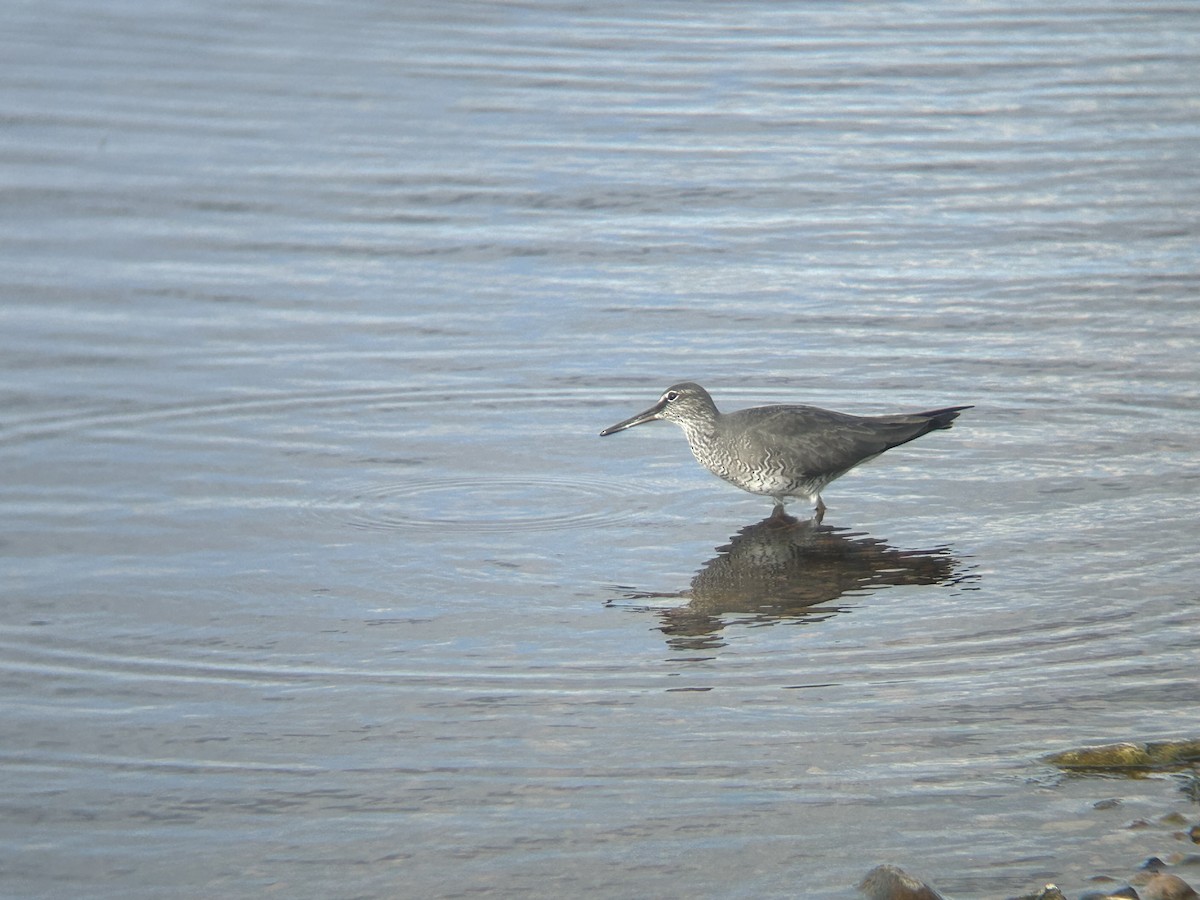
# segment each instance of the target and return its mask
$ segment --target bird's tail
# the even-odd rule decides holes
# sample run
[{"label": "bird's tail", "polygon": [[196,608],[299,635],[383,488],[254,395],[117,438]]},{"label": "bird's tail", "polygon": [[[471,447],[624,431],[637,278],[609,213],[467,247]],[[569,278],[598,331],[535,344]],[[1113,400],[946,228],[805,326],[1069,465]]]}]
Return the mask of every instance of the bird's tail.
[{"label": "bird's tail", "polygon": [[918,415],[929,420],[930,426],[928,430],[935,430],[948,429],[963,410],[974,408],[970,405],[935,410],[919,413]]}]

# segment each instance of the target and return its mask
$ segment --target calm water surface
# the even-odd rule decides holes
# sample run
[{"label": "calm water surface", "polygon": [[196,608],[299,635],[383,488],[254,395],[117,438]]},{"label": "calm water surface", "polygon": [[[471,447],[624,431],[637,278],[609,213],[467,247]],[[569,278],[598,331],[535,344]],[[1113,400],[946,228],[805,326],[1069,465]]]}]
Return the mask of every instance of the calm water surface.
[{"label": "calm water surface", "polygon": [[[0,894],[25,897],[846,897],[871,865],[897,862],[959,898],[1009,897],[1052,879],[1076,894],[1094,874],[1123,878],[1146,857],[1185,850],[1163,815],[1200,816],[1175,775],[1136,780],[1062,779],[1039,760],[1048,751],[1097,742],[1198,736],[1200,599],[1195,563],[1200,514],[1200,174],[1200,8],[1163,3],[686,4],[63,3],[10,3],[0,15],[0,553],[5,595],[0,630]],[[702,472],[668,424],[597,438],[684,377],[704,382],[725,408],[795,400],[866,414],[974,403],[955,427],[888,454],[829,488],[827,529],[764,530],[769,505]]]}]

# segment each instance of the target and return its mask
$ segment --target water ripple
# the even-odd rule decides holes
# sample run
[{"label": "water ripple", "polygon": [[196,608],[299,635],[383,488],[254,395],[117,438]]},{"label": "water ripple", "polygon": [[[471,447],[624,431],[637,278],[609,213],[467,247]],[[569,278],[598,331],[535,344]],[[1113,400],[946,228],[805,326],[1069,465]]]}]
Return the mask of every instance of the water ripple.
[{"label": "water ripple", "polygon": [[417,479],[356,490],[349,498],[335,498],[327,503],[325,510],[334,511],[350,526],[376,530],[430,529],[459,529],[472,532],[547,531],[568,528],[588,528],[629,519],[631,514],[624,502],[636,490],[619,482],[594,478],[562,478],[529,474],[524,476],[475,475],[469,483],[460,477]]},{"label": "water ripple", "polygon": [[105,407],[95,404],[46,411],[41,409],[15,410],[0,426],[0,445],[95,434],[133,433],[145,436],[147,427],[163,423],[209,425],[214,422],[247,419],[269,423],[272,418],[290,418],[311,410],[315,422],[323,415],[358,414],[367,410],[386,412],[412,407],[442,407],[472,410],[533,409],[594,403],[594,394],[588,385],[513,387],[498,388],[465,383],[457,386],[435,385],[409,389],[387,388],[354,388],[248,393],[196,402],[186,402]]}]

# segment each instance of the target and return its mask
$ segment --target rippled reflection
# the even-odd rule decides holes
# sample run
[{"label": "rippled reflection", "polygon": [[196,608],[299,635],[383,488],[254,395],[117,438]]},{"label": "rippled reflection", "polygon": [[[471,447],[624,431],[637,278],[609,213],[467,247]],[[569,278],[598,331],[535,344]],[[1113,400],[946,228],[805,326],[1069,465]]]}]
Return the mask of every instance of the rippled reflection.
[{"label": "rippled reflection", "polygon": [[696,573],[688,589],[674,594],[630,593],[627,599],[687,598],[687,605],[656,610],[670,645],[678,649],[705,649],[723,645],[719,635],[731,617],[762,623],[804,617],[813,623],[825,620],[846,608],[828,604],[847,595],[862,595],[886,586],[931,585],[961,581],[971,577],[960,573],[961,564],[945,546],[927,550],[900,550],[864,533],[776,513],[762,521],[742,528]]}]

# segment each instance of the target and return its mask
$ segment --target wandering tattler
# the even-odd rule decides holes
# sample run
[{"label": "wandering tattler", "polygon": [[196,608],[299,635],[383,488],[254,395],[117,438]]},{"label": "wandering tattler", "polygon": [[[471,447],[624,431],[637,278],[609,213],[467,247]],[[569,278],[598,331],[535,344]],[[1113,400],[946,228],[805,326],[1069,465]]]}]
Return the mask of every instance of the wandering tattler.
[{"label": "wandering tattler", "polygon": [[653,407],[599,432],[602,437],[647,422],[666,418],[682,427],[695,458],[712,473],[749,492],[772,497],[780,511],[788,498],[803,497],[815,502],[818,521],[827,509],[819,494],[830,483],[859,464],[931,431],[948,428],[966,405],[918,413],[863,417],[801,405],[771,405],[721,414],[707,391],[697,383],[683,381],[668,388]]}]

